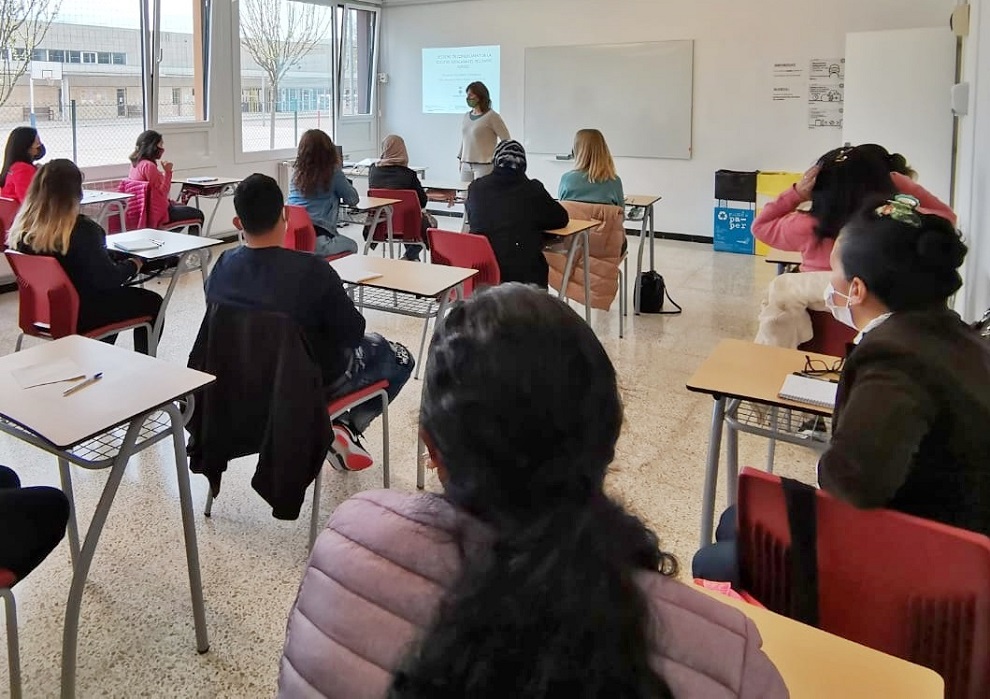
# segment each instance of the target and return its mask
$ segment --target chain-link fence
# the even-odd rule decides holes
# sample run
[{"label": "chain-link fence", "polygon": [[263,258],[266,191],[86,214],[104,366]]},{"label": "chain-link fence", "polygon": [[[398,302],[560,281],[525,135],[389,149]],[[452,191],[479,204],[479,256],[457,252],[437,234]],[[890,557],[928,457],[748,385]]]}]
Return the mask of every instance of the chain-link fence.
[{"label": "chain-link fence", "polygon": [[[17,126],[35,124],[47,151],[47,158],[70,158],[82,167],[125,163],[133,150],[136,138],[144,129],[144,111],[141,106],[106,103],[79,103],[74,100],[62,108],[49,106],[36,106],[33,113],[28,105],[7,102],[0,110],[0,139],[5,139],[10,130]],[[276,112],[273,130],[271,114],[252,112],[242,112],[242,131],[243,151],[250,152],[278,149],[294,148],[303,132],[314,127],[330,131],[330,117],[326,111],[304,111]],[[174,117],[163,117],[165,121],[181,121]]]}]

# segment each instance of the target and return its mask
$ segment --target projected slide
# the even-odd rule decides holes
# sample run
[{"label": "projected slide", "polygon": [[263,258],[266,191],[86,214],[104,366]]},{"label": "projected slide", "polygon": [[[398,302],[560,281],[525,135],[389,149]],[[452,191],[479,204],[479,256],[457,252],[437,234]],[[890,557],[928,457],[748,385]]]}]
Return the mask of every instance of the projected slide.
[{"label": "projected slide", "polygon": [[438,114],[463,113],[469,110],[465,101],[465,89],[472,81],[482,81],[489,88],[494,109],[498,110],[500,79],[500,46],[479,46],[470,47],[422,49],[423,114]]}]

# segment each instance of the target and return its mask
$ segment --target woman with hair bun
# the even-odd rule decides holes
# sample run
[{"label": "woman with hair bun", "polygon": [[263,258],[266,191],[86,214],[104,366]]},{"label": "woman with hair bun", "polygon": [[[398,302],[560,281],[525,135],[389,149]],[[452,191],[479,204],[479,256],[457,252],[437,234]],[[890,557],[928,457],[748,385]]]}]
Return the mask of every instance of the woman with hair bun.
[{"label": "woman with hair bun", "polygon": [[832,276],[824,301],[837,319],[859,330],[858,344],[846,360],[839,386],[831,444],[819,462],[819,481],[826,490],[858,507],[887,507],[985,534],[990,534],[990,425],[990,345],[948,308],[948,299],[963,285],[958,271],[968,250],[953,226],[943,217],[919,212],[915,198],[903,196],[870,206],[844,228],[831,254]]}]

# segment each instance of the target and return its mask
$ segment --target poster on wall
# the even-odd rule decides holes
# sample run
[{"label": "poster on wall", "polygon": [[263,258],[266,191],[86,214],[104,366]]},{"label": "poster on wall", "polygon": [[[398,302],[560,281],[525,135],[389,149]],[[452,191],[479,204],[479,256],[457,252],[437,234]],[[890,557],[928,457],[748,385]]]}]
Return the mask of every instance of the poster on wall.
[{"label": "poster on wall", "polygon": [[777,102],[790,102],[802,99],[804,84],[803,80],[804,74],[803,68],[796,62],[775,62],[772,67],[772,101]]},{"label": "poster on wall", "polygon": [[845,58],[819,58],[810,60],[808,96],[808,129],[841,129],[843,124],[844,104]]}]

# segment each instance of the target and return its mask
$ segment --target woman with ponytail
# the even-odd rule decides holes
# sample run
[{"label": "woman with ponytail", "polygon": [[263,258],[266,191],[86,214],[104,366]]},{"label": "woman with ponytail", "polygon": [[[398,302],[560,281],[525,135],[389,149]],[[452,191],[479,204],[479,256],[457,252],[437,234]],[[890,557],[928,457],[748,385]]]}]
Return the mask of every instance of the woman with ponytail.
[{"label": "woman with ponytail", "polygon": [[421,432],[445,493],[410,495],[391,490],[362,493],[341,504],[316,544],[289,621],[279,684],[280,697],[384,698],[656,699],[667,697],[786,697],[787,691],[779,674],[761,650],[757,628],[739,612],[674,581],[676,560],[659,550],[657,537],[602,489],[624,418],[614,368],[591,328],[570,308],[537,288],[510,283],[484,291],[455,307],[437,329],[427,364],[421,411]]}]

